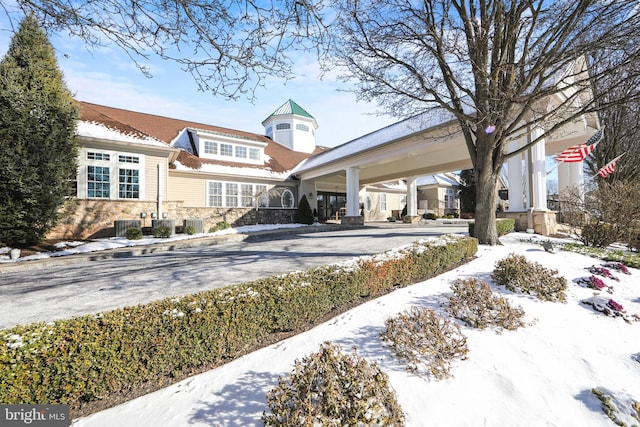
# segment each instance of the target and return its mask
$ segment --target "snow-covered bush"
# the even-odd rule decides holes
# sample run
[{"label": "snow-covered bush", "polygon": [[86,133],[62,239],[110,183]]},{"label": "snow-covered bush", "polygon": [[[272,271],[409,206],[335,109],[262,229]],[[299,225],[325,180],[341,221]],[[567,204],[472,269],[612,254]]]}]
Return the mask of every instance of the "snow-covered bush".
[{"label": "snow-covered bush", "polygon": [[592,388],[591,392],[603,403],[601,407],[603,411],[616,425],[623,426],[635,426],[639,425],[640,419],[640,402],[635,400],[633,397],[623,392],[614,392],[602,387]]},{"label": "snow-covered bush", "polygon": [[498,285],[503,286],[514,292],[529,294],[546,301],[566,301],[566,294],[567,282],[565,278],[561,276],[557,276],[558,271],[544,268],[541,264],[534,262],[529,262],[523,255],[511,254],[509,256],[497,262],[492,276]]},{"label": "snow-covered bush", "polygon": [[459,279],[452,284],[453,295],[449,297],[448,312],[453,316],[461,320],[471,327],[482,329],[491,326],[495,326],[509,330],[514,330],[524,325],[523,318],[525,313],[521,307],[512,307],[505,298],[494,293],[488,284],[475,278],[465,280]]},{"label": "snow-covered bush", "polygon": [[356,354],[344,355],[338,345],[328,342],[323,344],[318,352],[295,362],[294,369],[290,376],[279,379],[279,384],[267,393],[266,399],[271,413],[264,413],[262,420],[266,426],[404,426],[404,415],[390,386],[388,376],[374,363],[370,363]]},{"label": "snow-covered bush", "polygon": [[416,307],[412,308],[386,321],[382,337],[391,347],[396,355],[405,361],[410,372],[419,373],[425,368],[428,375],[441,379],[449,377],[453,361],[457,359],[465,359],[468,352],[466,337],[462,334],[458,325],[449,319],[439,315],[431,309]]}]

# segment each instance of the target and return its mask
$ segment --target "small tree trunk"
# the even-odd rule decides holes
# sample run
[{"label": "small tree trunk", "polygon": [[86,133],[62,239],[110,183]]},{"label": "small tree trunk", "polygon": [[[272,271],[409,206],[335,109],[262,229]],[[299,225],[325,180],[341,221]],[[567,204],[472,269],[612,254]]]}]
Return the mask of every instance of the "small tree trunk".
[{"label": "small tree trunk", "polygon": [[480,244],[495,245],[499,244],[496,227],[497,188],[498,176],[494,174],[487,167],[476,179],[476,204],[474,233]]}]

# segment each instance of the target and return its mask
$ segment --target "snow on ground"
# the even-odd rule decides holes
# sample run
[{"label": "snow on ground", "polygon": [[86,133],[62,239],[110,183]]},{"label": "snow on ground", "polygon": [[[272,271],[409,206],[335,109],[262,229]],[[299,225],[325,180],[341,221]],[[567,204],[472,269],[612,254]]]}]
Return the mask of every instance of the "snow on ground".
[{"label": "snow on ground", "polygon": [[[52,252],[44,252],[11,260],[10,252],[12,248],[6,247],[0,247],[0,263],[5,262],[18,262],[84,253],[127,247],[149,245],[159,243],[165,243],[173,241],[225,235],[232,234],[239,234],[287,228],[296,228],[309,226],[304,224],[260,224],[262,225],[245,226],[234,228],[230,228],[211,233],[201,233],[193,235],[179,234],[174,235],[168,238],[155,238],[151,236],[145,236],[141,239],[137,240],[129,240],[123,237],[119,237],[99,239],[90,242],[72,241],[58,243],[59,250]],[[315,226],[323,226],[319,222]]]},{"label": "snow on ground", "polygon": [[[547,253],[526,234],[513,233],[502,238],[503,246],[479,248],[477,259],[430,280],[399,290],[355,308],[304,333],[255,352],[215,369],[113,408],[74,421],[73,426],[218,426],[260,426],[262,413],[267,410],[265,393],[277,384],[279,377],[291,373],[294,361],[319,350],[320,344],[326,341],[338,343],[346,353],[355,345],[360,355],[378,363],[389,376],[405,414],[408,426],[605,426],[614,424],[602,411],[600,402],[591,390],[597,388],[610,395],[612,404],[619,405],[618,419],[631,425],[640,423],[632,417],[631,402],[640,400],[640,322],[627,323],[620,317],[608,317],[579,302],[594,295],[594,291],[578,284],[577,279],[591,276],[586,267],[603,265],[600,260],[569,252]],[[444,380],[431,380],[409,373],[378,338],[386,319],[413,306],[429,307],[444,312],[443,305],[454,279],[474,277],[490,282],[495,262],[511,253],[520,254],[549,268],[557,269],[569,282],[566,303],[542,302],[530,296],[518,295],[496,286],[497,291],[525,310],[527,326],[514,331],[476,330],[463,326],[462,331],[468,337],[469,359],[455,363],[454,377]],[[601,296],[614,299],[623,306],[629,316],[640,313],[640,270],[631,269],[631,275],[614,273],[620,280],[602,279],[613,288],[612,294],[602,291]]]}]

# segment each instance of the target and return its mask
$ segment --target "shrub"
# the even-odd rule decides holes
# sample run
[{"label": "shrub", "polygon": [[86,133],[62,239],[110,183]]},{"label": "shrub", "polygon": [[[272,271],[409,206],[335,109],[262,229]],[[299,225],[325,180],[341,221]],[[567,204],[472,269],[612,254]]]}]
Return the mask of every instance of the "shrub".
[{"label": "shrub", "polygon": [[612,244],[621,237],[616,228],[612,225],[600,222],[592,222],[582,226],[580,237],[580,241],[587,246],[604,248]]},{"label": "shrub", "polygon": [[[613,263],[622,263],[626,267],[640,268],[640,255],[624,251],[589,247],[580,244],[570,243],[566,243],[562,245],[562,249],[586,255]],[[604,266],[608,268],[615,268],[610,264]],[[627,274],[629,274],[627,269]]]},{"label": "shrub", "polygon": [[339,346],[328,342],[321,346],[320,351],[295,362],[293,373],[288,378],[279,378],[279,384],[266,394],[267,404],[272,413],[264,413],[262,419],[266,426],[336,426],[377,425],[400,426],[404,425],[404,415],[390,386],[388,376],[374,363],[370,363],[356,354],[351,356],[342,354]]},{"label": "shrub", "polygon": [[294,216],[294,222],[301,224],[309,224],[307,225],[313,224],[314,220],[313,213],[309,203],[307,199],[306,195],[303,195],[300,201],[297,209]]},{"label": "shrub", "polygon": [[387,217],[387,221],[392,222],[396,222],[396,218],[392,216],[388,216],[390,217]]},{"label": "shrub", "polygon": [[462,334],[458,325],[445,317],[439,316],[435,311],[425,308],[413,307],[409,310],[404,312],[393,318],[387,319],[382,337],[385,342],[389,343],[396,355],[405,361],[410,372],[419,373],[421,365],[426,368],[427,374],[439,379],[450,377],[451,364],[454,359],[465,359],[468,352],[466,337]]},{"label": "shrub", "polygon": [[126,238],[129,240],[139,240],[143,238],[143,233],[141,228],[137,227],[131,227],[133,228],[128,228],[126,231]]},{"label": "shrub", "polygon": [[196,233],[196,229],[195,226],[191,225],[187,225],[183,230],[184,234],[190,235],[194,235]]},{"label": "shrub", "polygon": [[491,326],[495,326],[509,330],[514,330],[524,325],[523,318],[525,314],[521,307],[513,308],[505,298],[495,294],[486,282],[472,278],[466,280],[458,279],[451,286],[454,294],[449,299],[448,310],[451,315],[463,321],[468,326],[481,329]]},{"label": "shrub", "polygon": [[166,238],[171,237],[172,233],[172,231],[171,227],[163,225],[159,225],[161,226],[154,227],[152,231],[153,236],[156,238]]},{"label": "shrub", "polygon": [[[72,416],[80,416],[87,403],[143,388],[149,390],[201,369],[229,361],[273,337],[281,338],[283,331],[303,330],[335,309],[343,309],[362,301],[363,296],[374,295],[371,286],[384,272],[406,284],[423,280],[444,271],[473,256],[477,250],[477,239],[457,236],[444,236],[436,241],[416,243],[412,248],[399,254],[395,251],[389,256],[376,256],[377,261],[365,264],[355,263],[344,266],[324,266],[300,272],[266,278],[176,298],[170,298],[107,312],[61,320],[49,324],[35,323],[0,331],[0,366],[8,368],[0,370],[0,402],[8,404],[43,402],[69,404]],[[388,263],[400,257],[408,258],[406,262]]]},{"label": "shrub", "polygon": [[218,222],[213,226],[209,229],[209,233],[213,233],[222,230],[227,229],[231,227],[230,224],[225,221],[221,221],[219,222]]},{"label": "shrub", "polygon": [[435,220],[437,219],[437,215],[434,213],[425,213],[422,215],[423,219],[428,220]]},{"label": "shrub", "polygon": [[507,257],[497,262],[493,273],[493,277],[497,284],[506,288],[514,292],[529,294],[546,301],[566,301],[566,294],[567,282],[565,278],[557,275],[557,270],[550,270],[535,262],[529,262],[524,256],[512,254]]},{"label": "shrub", "polygon": [[637,426],[640,419],[640,401],[636,401],[633,397],[625,392],[614,392],[602,387],[595,387],[591,391],[600,401],[602,410],[611,420],[615,424],[621,426]]},{"label": "shrub", "polygon": [[[508,233],[514,230],[515,224],[515,220],[513,219],[502,218],[496,220],[496,228],[497,236],[499,237]],[[468,231],[469,235],[473,237],[474,233],[475,223],[471,222],[468,225]]]}]

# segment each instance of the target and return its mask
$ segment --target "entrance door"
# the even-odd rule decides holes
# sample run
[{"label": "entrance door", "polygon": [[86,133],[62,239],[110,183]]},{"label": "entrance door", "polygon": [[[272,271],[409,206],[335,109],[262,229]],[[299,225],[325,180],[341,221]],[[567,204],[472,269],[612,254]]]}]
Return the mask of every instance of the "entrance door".
[{"label": "entrance door", "polygon": [[319,192],[317,196],[318,218],[320,222],[325,222],[328,220],[340,220],[346,212],[346,202],[347,198],[345,193],[337,193]]}]

